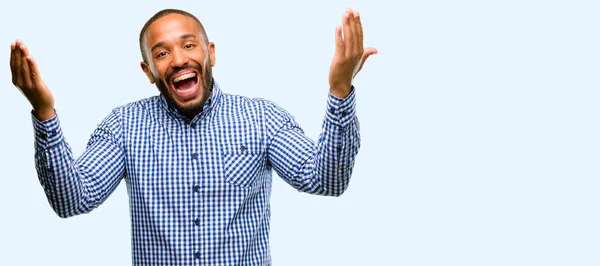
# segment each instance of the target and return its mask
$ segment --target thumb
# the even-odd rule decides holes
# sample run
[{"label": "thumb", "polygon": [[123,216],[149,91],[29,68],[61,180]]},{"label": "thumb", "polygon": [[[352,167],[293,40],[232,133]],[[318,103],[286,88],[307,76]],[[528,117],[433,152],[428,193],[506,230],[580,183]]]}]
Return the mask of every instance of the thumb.
[{"label": "thumb", "polygon": [[359,64],[358,68],[355,72],[353,78],[359,73],[362,68],[368,57],[370,56],[378,53],[378,51],[376,48],[372,47],[367,47],[369,48],[365,48]]}]

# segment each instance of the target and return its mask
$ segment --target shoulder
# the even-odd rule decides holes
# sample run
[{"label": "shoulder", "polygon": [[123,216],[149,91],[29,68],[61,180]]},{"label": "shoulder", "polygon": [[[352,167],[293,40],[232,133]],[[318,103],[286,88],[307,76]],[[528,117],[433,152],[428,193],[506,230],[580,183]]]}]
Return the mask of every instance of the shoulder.
[{"label": "shoulder", "polygon": [[160,96],[152,96],[135,101],[126,103],[119,106],[113,108],[105,119],[106,120],[114,120],[119,121],[123,123],[127,123],[127,121],[136,121],[147,116],[150,112],[156,111],[160,105]]},{"label": "shoulder", "polygon": [[289,120],[293,120],[293,118],[284,108],[274,101],[265,98],[257,97],[253,98],[248,96],[229,94],[224,93],[222,99],[223,108],[222,109],[224,115],[237,114],[242,114],[246,116],[259,116],[265,119]]},{"label": "shoulder", "polygon": [[126,103],[117,107],[113,108],[113,112],[117,112],[123,115],[139,113],[158,108],[160,104],[160,96],[156,95],[157,96],[152,96],[135,101]]},{"label": "shoulder", "polygon": [[254,98],[242,95],[231,94],[227,93],[222,93],[222,101],[224,106],[229,108],[234,107],[252,108],[255,107],[261,108],[265,106],[266,103],[271,102],[267,100],[262,98]]},{"label": "shoulder", "polygon": [[238,109],[248,111],[274,112],[278,112],[287,113],[287,111],[274,101],[267,99],[259,97],[252,98],[247,96],[231,94],[224,94],[222,99],[224,108],[234,109]]}]

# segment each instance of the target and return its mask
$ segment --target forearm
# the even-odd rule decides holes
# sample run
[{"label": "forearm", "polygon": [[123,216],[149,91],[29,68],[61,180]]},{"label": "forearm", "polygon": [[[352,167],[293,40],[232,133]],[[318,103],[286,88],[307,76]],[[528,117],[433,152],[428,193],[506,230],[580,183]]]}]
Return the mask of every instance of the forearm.
[{"label": "forearm", "polygon": [[[360,147],[359,123],[356,116],[355,107],[354,90],[352,93],[347,95],[345,99],[338,98],[334,95],[329,97],[327,114],[324,120],[318,143],[318,153],[313,159],[315,166],[315,178],[319,179],[323,190],[323,194],[331,196],[339,196],[343,194],[348,187],[354,165],[356,155]],[[311,168],[310,163],[303,166],[307,170]]]},{"label": "forearm", "polygon": [[[120,155],[107,156],[107,153],[101,154],[91,145],[77,161],[73,156],[71,149],[63,136],[58,117],[54,117],[48,120],[41,122],[34,117],[35,139],[35,162],[39,180],[50,204],[57,215],[64,218],[88,212],[100,204],[118,183],[123,167],[119,160]],[[100,177],[107,177],[108,182],[102,182]]]},{"label": "forearm", "polygon": [[53,209],[59,216],[64,218],[84,212],[81,207],[82,197],[82,189],[81,181],[74,168],[74,159],[70,148],[63,136],[59,121],[57,115],[43,121],[38,120],[34,112],[33,117],[35,136],[35,164],[39,180],[50,204]]},{"label": "forearm", "polygon": [[288,123],[288,127],[278,133],[271,144],[271,159],[275,169],[281,177],[298,190],[313,194],[332,196],[341,196],[347,188],[351,177],[355,159],[360,146],[359,124],[355,111],[354,93],[352,91],[344,100],[330,95],[328,102],[327,114],[322,125],[322,132],[317,143],[313,142],[304,135],[299,127],[292,122]]}]

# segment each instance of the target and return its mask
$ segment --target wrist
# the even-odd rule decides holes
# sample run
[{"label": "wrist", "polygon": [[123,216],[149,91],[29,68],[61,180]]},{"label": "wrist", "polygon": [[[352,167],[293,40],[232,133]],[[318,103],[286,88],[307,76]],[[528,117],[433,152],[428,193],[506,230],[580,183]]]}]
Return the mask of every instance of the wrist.
[{"label": "wrist", "polygon": [[44,108],[34,108],[33,113],[37,120],[38,119],[40,121],[45,121],[50,119],[54,117],[55,115],[55,111],[53,107],[48,108],[48,107]]},{"label": "wrist", "polygon": [[347,97],[350,94],[351,90],[351,86],[345,86],[339,87],[331,87],[330,89],[330,93],[334,96],[343,99]]}]

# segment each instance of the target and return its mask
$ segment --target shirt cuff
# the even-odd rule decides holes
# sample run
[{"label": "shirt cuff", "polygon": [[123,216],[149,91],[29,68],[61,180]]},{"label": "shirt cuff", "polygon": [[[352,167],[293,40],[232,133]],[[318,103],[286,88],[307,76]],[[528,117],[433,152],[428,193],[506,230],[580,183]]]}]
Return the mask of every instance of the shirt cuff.
[{"label": "shirt cuff", "polygon": [[31,114],[33,123],[35,138],[35,147],[39,149],[47,149],[59,144],[62,139],[62,131],[60,127],[60,124],[57,113],[56,115],[50,119],[43,121],[39,121],[32,112]]},{"label": "shirt cuff", "polygon": [[328,99],[327,115],[327,119],[332,123],[339,126],[344,127],[351,123],[354,119],[356,114],[355,107],[355,87],[351,85],[351,91],[349,95],[345,98],[341,98],[337,97],[330,93]]}]

